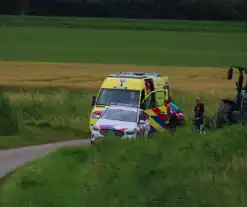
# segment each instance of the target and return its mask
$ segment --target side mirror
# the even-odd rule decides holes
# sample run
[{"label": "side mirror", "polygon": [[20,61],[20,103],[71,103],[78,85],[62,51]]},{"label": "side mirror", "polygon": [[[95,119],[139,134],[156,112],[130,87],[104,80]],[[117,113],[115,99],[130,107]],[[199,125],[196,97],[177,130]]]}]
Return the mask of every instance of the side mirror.
[{"label": "side mirror", "polygon": [[145,121],[144,120],[140,120],[139,123],[141,124],[145,124]]},{"label": "side mirror", "polygon": [[144,110],[146,109],[146,102],[144,101],[140,104],[140,108]]},{"label": "side mirror", "polygon": [[93,96],[92,99],[91,106],[94,106],[96,101],[96,96]]},{"label": "side mirror", "polygon": [[228,73],[227,80],[231,80],[233,76],[233,68],[229,68],[228,71]]}]

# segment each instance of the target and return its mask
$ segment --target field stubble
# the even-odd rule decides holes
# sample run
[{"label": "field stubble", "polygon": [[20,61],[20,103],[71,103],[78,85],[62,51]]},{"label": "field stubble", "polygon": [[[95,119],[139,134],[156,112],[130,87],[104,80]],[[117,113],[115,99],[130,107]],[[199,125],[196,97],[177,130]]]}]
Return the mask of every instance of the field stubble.
[{"label": "field stubble", "polygon": [[234,88],[233,83],[226,80],[227,68],[203,67],[175,67],[171,66],[167,67],[163,66],[147,66],[125,65],[91,64],[67,63],[56,63],[34,62],[1,61],[0,64],[0,83],[3,88],[13,87],[30,88],[37,88],[50,87],[55,88],[78,89],[84,91],[97,91],[108,73],[117,73],[125,71],[148,71],[160,73],[169,76],[169,80],[172,87],[175,90],[198,93],[199,92],[208,92],[212,94],[221,94],[222,92],[228,90],[224,94],[232,93]]}]

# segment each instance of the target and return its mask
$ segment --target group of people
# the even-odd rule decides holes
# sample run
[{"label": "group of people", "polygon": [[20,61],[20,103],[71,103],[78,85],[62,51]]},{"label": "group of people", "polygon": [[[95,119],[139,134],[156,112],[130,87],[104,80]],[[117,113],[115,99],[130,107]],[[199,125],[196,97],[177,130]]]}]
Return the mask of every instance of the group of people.
[{"label": "group of people", "polygon": [[[204,113],[204,105],[201,101],[201,99],[200,97],[196,97],[196,104],[194,108],[194,123],[196,130],[197,130],[201,133],[205,132],[204,131],[203,127]],[[179,107],[175,105],[171,99],[170,97],[169,103],[170,111],[172,115],[173,116],[177,119],[179,120],[179,119],[183,118],[183,114]]]},{"label": "group of people", "polygon": [[[203,127],[204,113],[204,105],[201,101],[200,97],[196,97],[196,104],[194,108],[194,123],[197,130],[201,132],[203,131]],[[178,106],[172,101],[171,97],[169,97],[169,101],[170,112],[173,117],[178,121],[183,119],[184,117],[184,116],[182,112]],[[152,91],[151,84],[149,81],[146,81],[145,83],[147,94],[148,94]]]}]

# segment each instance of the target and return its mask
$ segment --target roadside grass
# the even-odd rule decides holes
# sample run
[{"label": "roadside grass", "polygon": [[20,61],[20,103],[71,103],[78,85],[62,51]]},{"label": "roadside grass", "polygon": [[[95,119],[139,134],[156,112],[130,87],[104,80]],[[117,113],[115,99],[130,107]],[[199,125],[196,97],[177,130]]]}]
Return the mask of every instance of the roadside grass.
[{"label": "roadside grass", "polygon": [[92,206],[113,207],[146,206],[151,207],[172,206],[215,206],[238,207],[246,205],[247,182],[246,175],[247,171],[246,162],[247,131],[244,126],[232,126],[204,136],[194,133],[187,128],[181,129],[173,135],[169,134],[157,134],[154,139],[142,140],[121,140],[111,137],[105,138],[102,143],[93,148],[69,148],[61,149],[56,152],[23,167],[11,175],[4,183],[0,191],[1,198],[0,205],[6,207],[44,207],[48,206],[59,207],[67,206],[74,207]]},{"label": "roadside grass", "polygon": [[[15,90],[1,93],[9,103],[9,107],[8,111],[2,108],[8,118],[14,115],[15,119],[6,121],[4,117],[0,117],[0,121],[5,121],[6,123],[0,127],[1,133],[5,130],[7,134],[3,134],[0,137],[0,149],[15,147],[35,145],[81,138],[83,139],[89,137],[89,119],[91,111],[91,99],[95,92],[89,93],[63,89],[43,89],[31,90],[28,89],[24,90]],[[173,89],[172,95],[175,102],[183,111],[186,117],[188,126],[190,127],[193,114],[192,109],[194,105],[194,101],[198,93],[191,93],[184,91]],[[202,99],[205,104],[206,115],[209,116],[213,115],[217,110],[220,100],[215,94],[205,93],[200,93]],[[16,133],[11,129],[12,125],[16,126]]]},{"label": "roadside grass", "polygon": [[115,29],[111,30],[89,29],[77,28],[79,29],[44,27],[6,27],[0,27],[0,39],[2,39],[1,46],[0,60],[19,60],[34,61],[57,62],[79,62],[88,63],[121,64],[153,65],[194,66],[212,66],[219,67],[223,66],[227,67],[233,64],[246,65],[247,43],[247,32],[233,32],[229,33],[221,32],[216,33],[183,31],[161,31],[121,30]]},{"label": "roadside grass", "polygon": [[[47,159],[46,157],[39,159],[39,162],[34,162],[34,166],[32,163],[25,166],[19,169],[24,179],[23,181],[20,181],[18,176],[14,173],[10,175],[17,182],[8,185],[8,179],[3,181],[3,185],[0,189],[0,205],[5,207],[10,206],[34,206],[41,205],[46,206],[50,206],[54,199],[57,201],[57,205],[61,206],[74,206],[76,203],[81,202],[81,193],[77,191],[80,186],[80,169],[83,165],[90,153],[90,149],[86,148],[71,148],[67,147],[69,148],[58,150],[57,154],[48,155]],[[28,189],[32,191],[30,198],[35,196],[39,197],[38,199],[40,203],[36,205],[31,199],[23,201],[13,200],[13,203],[11,205],[5,198],[12,195],[11,191],[19,187],[27,190]],[[50,195],[45,201],[42,197],[42,191],[45,191]],[[67,199],[67,196],[73,193],[73,199]],[[7,191],[10,190],[9,193],[5,194],[5,187],[7,183]],[[54,186],[49,186],[52,181],[57,184]],[[38,185],[41,189],[37,191],[34,189],[38,187]],[[60,192],[56,191],[57,188],[60,188]],[[61,184],[65,185],[65,188],[61,186]],[[25,197],[25,194],[20,195]],[[49,174],[45,174],[48,172],[49,170]]]},{"label": "roadside grass", "polygon": [[15,113],[17,118],[15,122],[18,126],[19,132],[10,136],[4,135],[6,136],[0,136],[0,148],[6,148],[42,144],[50,142],[54,142],[64,140],[68,140],[88,137],[88,119],[90,111],[90,101],[91,95],[84,93],[74,93],[64,90],[44,89],[44,90],[28,92],[27,91],[5,92],[4,94],[10,105],[10,109],[7,113]]}]

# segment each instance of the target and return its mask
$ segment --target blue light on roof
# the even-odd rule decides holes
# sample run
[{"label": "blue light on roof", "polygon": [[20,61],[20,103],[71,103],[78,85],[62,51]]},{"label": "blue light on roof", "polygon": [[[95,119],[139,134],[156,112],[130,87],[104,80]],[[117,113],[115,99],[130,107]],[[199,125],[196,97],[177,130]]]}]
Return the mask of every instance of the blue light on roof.
[{"label": "blue light on roof", "polygon": [[148,77],[146,76],[141,76],[137,75],[139,76],[133,75],[125,75],[119,74],[121,75],[115,74],[109,74],[108,77],[124,78],[129,78],[142,79]]},{"label": "blue light on roof", "polygon": [[157,73],[147,72],[123,72],[119,74],[109,74],[108,77],[124,78],[133,78],[137,79],[137,78],[141,79],[151,77],[160,77],[161,75]]},{"label": "blue light on roof", "polygon": [[134,75],[143,76],[141,75],[145,76],[149,76],[160,77],[161,75],[157,73],[147,72],[123,72],[119,75]]}]

